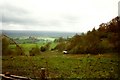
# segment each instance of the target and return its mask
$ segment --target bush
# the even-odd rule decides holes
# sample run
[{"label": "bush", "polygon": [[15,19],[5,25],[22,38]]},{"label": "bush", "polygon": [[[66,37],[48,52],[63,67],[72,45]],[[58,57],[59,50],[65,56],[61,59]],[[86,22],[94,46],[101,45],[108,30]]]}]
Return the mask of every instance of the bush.
[{"label": "bush", "polygon": [[101,48],[102,53],[105,52],[112,52],[112,51],[114,47],[114,45],[112,45],[107,39],[103,39],[105,40],[102,40],[99,44]]},{"label": "bush", "polygon": [[9,41],[10,43],[9,39],[3,36],[2,39],[2,55],[10,55],[8,54],[9,50],[8,48],[9,46]]},{"label": "bush", "polygon": [[76,54],[85,54],[89,53],[87,47],[87,46],[76,45],[76,46],[69,51],[69,53]]},{"label": "bush", "polygon": [[68,45],[64,42],[60,42],[55,48],[56,49],[59,51],[67,50],[66,49],[66,45]]},{"label": "bush", "polygon": [[43,52],[46,51],[46,48],[43,46],[42,45],[40,49],[42,53]]},{"label": "bush", "polygon": [[68,52],[74,54],[78,54],[80,52],[78,47],[76,47],[72,49]]},{"label": "bush", "polygon": [[32,56],[39,55],[40,54],[40,50],[38,46],[36,44],[36,47],[31,49],[29,52],[29,55]]},{"label": "bush", "polygon": [[15,51],[16,55],[25,55],[25,53],[22,47],[19,47],[17,45]]},{"label": "bush", "polygon": [[45,50],[49,50],[50,49],[50,45],[51,43],[50,42],[48,43],[44,46],[45,48]]},{"label": "bush", "polygon": [[50,45],[51,43],[50,42],[48,43],[44,46],[41,46],[40,51],[41,49],[41,53],[42,52],[49,50],[50,50]]}]

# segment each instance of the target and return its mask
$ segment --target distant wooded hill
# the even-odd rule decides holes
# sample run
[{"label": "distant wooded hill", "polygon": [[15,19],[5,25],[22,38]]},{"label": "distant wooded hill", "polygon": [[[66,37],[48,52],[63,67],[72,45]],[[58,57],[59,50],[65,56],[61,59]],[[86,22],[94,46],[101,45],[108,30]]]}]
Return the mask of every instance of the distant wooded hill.
[{"label": "distant wooded hill", "polygon": [[60,38],[58,41],[60,42],[56,47],[55,49],[58,49],[60,51],[66,50],[70,53],[75,54],[89,54],[87,53],[94,54],[98,54],[105,53],[114,52],[118,52],[120,48],[120,37],[119,39],[120,35],[119,37],[120,33],[120,19],[118,16],[114,18],[110,21],[109,22],[100,24],[98,29],[93,28],[93,30],[92,31],[88,31],[85,35],[84,33],[80,35],[77,34],[73,36],[73,37],[66,40],[66,39],[64,40]]}]

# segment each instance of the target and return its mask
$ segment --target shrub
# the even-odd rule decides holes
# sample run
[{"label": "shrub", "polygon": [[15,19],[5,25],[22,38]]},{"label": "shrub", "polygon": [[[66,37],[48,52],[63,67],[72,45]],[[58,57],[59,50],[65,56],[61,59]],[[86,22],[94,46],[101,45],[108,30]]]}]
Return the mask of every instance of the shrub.
[{"label": "shrub", "polygon": [[43,46],[42,45],[40,49],[42,53],[43,52],[46,51],[46,48]]},{"label": "shrub", "polygon": [[8,54],[9,50],[8,48],[9,46],[9,39],[3,36],[2,39],[2,55],[10,55]]},{"label": "shrub", "polygon": [[48,43],[44,46],[46,50],[49,50],[50,49],[50,45],[51,43],[50,42]]},{"label": "shrub", "polygon": [[58,50],[58,51],[62,51],[66,49],[66,43],[65,42],[61,42],[54,48]]},{"label": "shrub", "polygon": [[16,55],[25,55],[25,53],[22,47],[19,46],[19,48],[17,45],[15,51]]},{"label": "shrub", "polygon": [[29,51],[29,55],[32,56],[39,55],[40,54],[40,50],[38,46],[36,45],[37,46],[33,48]]}]

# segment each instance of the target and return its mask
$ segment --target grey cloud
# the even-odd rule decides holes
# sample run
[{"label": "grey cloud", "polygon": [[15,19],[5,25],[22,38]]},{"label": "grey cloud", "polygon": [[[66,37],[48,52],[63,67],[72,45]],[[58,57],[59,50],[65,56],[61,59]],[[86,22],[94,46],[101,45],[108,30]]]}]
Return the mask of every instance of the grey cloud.
[{"label": "grey cloud", "polygon": [[31,17],[27,15],[31,14],[27,11],[21,8],[16,7],[9,5],[5,6],[1,6],[0,8],[2,9],[2,14],[1,12],[2,16],[2,22],[6,24],[11,24],[9,23],[18,24],[26,24],[24,25],[29,24],[35,24],[38,22],[36,21],[35,21],[31,18],[29,18]]},{"label": "grey cloud", "polygon": [[23,25],[34,24],[37,22],[35,21],[30,19],[30,18],[19,16],[15,16],[3,15],[2,18],[2,22],[8,24],[12,24],[10,23],[15,24],[19,24]]},{"label": "grey cloud", "polygon": [[[6,5],[8,6],[0,6],[0,10],[1,9],[4,11],[0,14],[2,14],[2,23],[7,24],[5,25],[13,24],[28,25],[36,25],[41,27],[44,26],[42,27],[52,26],[56,26],[60,25],[60,21],[58,20],[53,19],[49,20],[44,19],[46,20],[42,19],[44,18],[39,17],[35,18],[35,15],[33,15],[28,11],[21,8],[16,7],[11,5]],[[42,16],[41,14],[40,16]]]},{"label": "grey cloud", "polygon": [[4,8],[2,9],[8,12],[12,12],[10,13],[15,14],[13,13],[17,14],[15,13],[19,14],[19,15],[28,13],[29,12],[21,8],[13,6],[14,5],[8,5],[10,4],[6,5],[2,5],[0,8]]},{"label": "grey cloud", "polygon": [[[70,15],[65,14],[67,15],[63,14],[65,15],[58,15],[57,18],[53,18],[56,16],[52,16],[54,17],[49,19],[44,19],[45,14],[44,16],[41,15],[38,17],[34,17],[37,16],[30,13],[30,12],[26,10],[15,6],[9,5],[6,6],[0,6],[0,10],[1,9],[3,10],[2,15],[2,23],[7,24],[5,25],[13,24],[26,25],[30,26],[28,25],[33,26],[38,26],[42,28],[43,27],[48,27],[50,28],[52,26],[56,27],[60,27],[66,25],[68,26],[73,25],[77,23],[78,23],[79,20],[77,16],[73,15],[68,14]],[[42,18],[40,17],[42,16]]]},{"label": "grey cloud", "polygon": [[[79,23],[79,18],[77,16],[69,15],[58,15],[59,17],[55,19],[53,18],[52,18],[49,20],[40,20],[39,23],[40,21],[39,25],[42,26],[50,26],[48,27],[52,26],[59,27],[63,27],[67,25],[68,26],[72,25],[70,26],[72,26],[76,24],[77,23]],[[53,15],[53,17],[54,17],[54,16]]]},{"label": "grey cloud", "polygon": [[75,16],[71,15],[67,15],[65,16],[64,14],[64,20],[65,18],[66,22],[71,23],[75,24],[73,23],[78,23],[79,21],[79,17],[74,15]]}]

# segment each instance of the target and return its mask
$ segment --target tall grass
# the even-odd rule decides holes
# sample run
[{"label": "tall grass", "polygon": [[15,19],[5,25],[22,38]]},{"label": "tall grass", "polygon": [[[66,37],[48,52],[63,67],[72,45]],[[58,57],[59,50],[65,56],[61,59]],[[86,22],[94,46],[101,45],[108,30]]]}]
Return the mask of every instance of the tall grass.
[{"label": "tall grass", "polygon": [[112,57],[108,56],[105,54],[103,56],[95,55],[77,55],[79,56],[73,55],[68,55],[70,54],[65,55],[59,52],[54,51],[50,52],[51,51],[40,54],[42,55],[36,56],[17,56],[15,57],[3,56],[2,61],[4,62],[2,63],[3,67],[2,66],[3,73],[8,71],[12,73],[13,74],[29,77],[40,77],[40,69],[44,67],[45,68],[47,69],[46,74],[47,72],[47,77],[56,78],[90,78],[118,78],[118,63],[119,61],[117,57],[116,56]]}]

